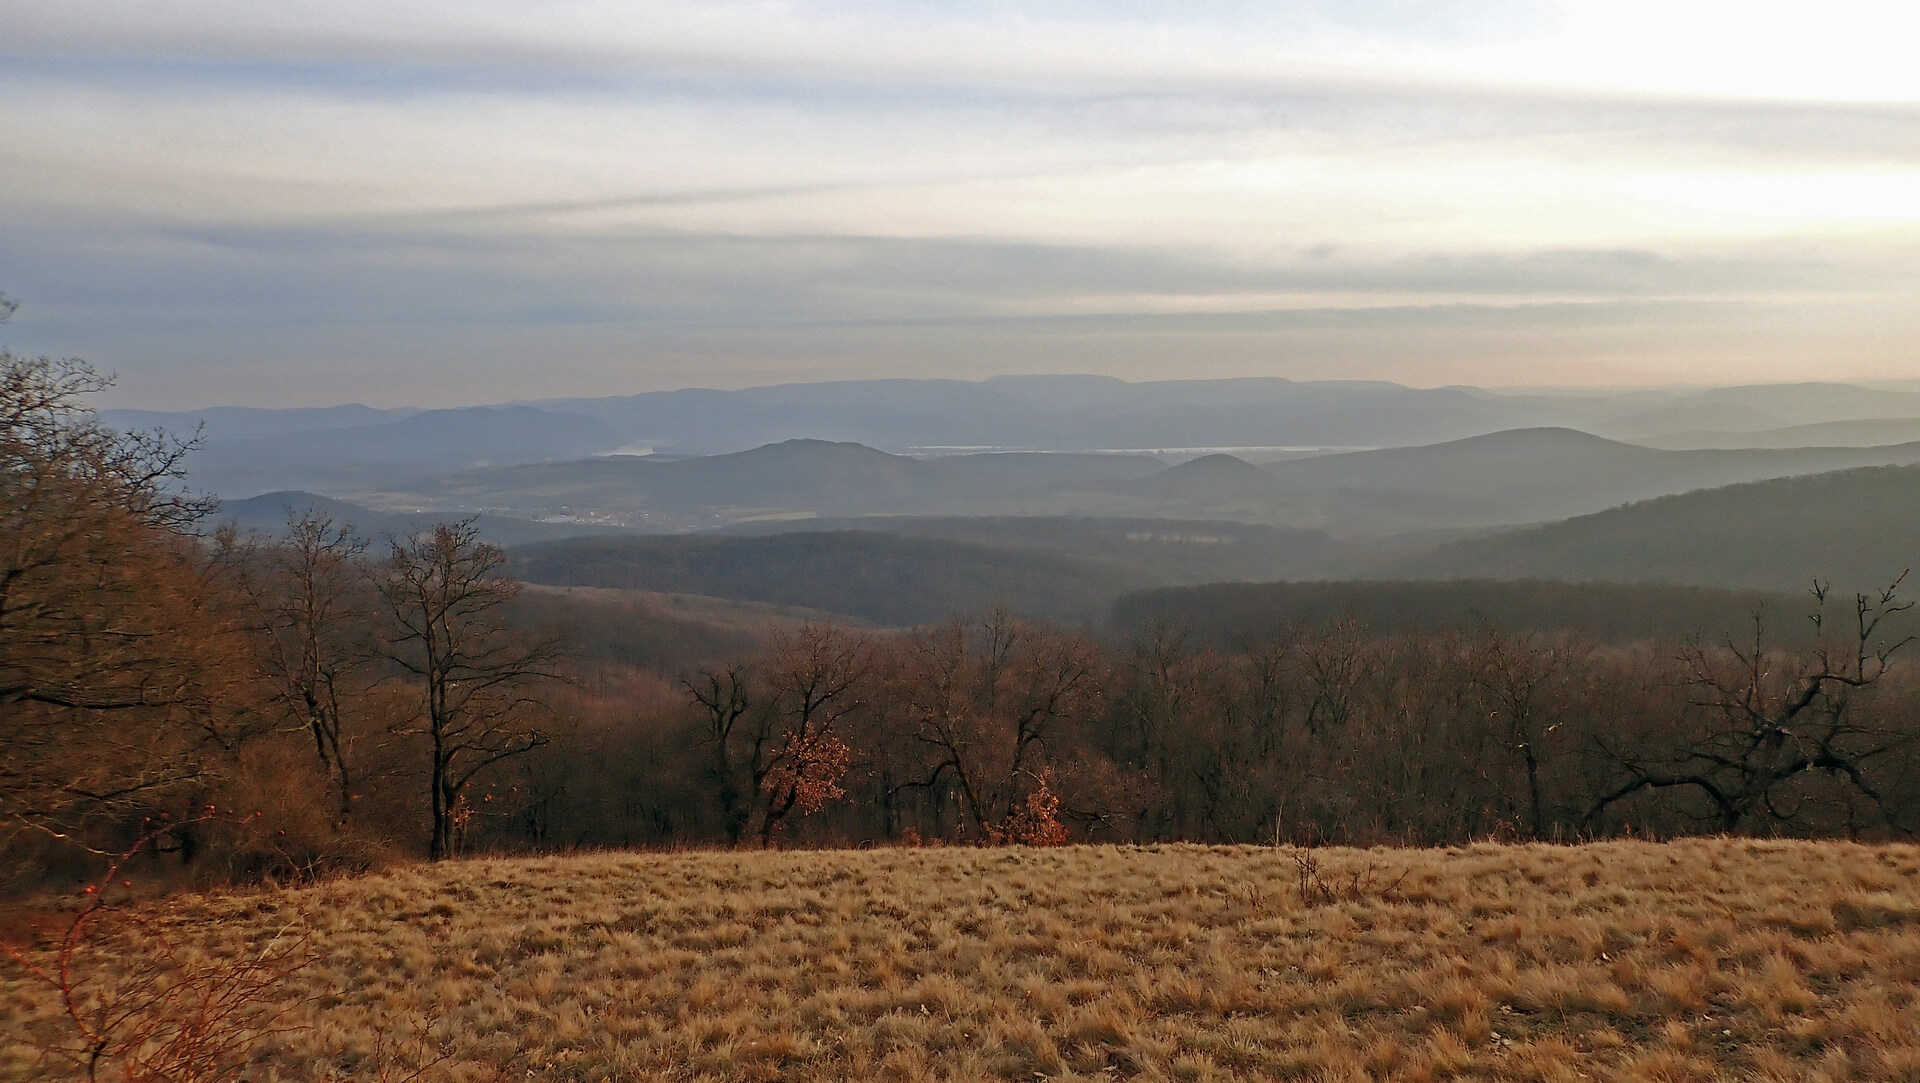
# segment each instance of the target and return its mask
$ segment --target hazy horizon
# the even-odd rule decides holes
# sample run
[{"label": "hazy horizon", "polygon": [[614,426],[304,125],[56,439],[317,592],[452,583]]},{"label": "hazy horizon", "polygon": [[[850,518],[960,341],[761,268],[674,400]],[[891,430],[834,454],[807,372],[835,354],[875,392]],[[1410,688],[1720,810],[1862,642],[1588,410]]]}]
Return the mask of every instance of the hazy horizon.
[{"label": "hazy horizon", "polygon": [[1378,379],[1418,386],[1640,387],[1920,378],[1920,313],[1911,302],[1920,237],[1920,72],[1904,54],[1920,15],[1859,0],[1806,8],[1785,4],[1313,3],[1279,13],[1262,4],[995,4],[959,12],[917,0],[805,3],[339,3],[317,12],[211,0],[130,9],[102,0],[1,1],[0,289],[23,304],[0,347],[84,356],[123,379],[110,404],[160,409],[350,403],[433,406],[841,379],[1082,371],[1125,378]]},{"label": "hazy horizon", "polygon": [[1297,383],[1388,383],[1414,390],[1473,390],[1504,396],[1542,396],[1599,397],[1645,393],[1667,393],[1826,384],[1906,389],[1910,385],[1920,385],[1920,379],[1905,380],[1785,379],[1734,383],[1710,381],[1690,383],[1584,385],[1420,383],[1340,377],[1306,378],[1252,374],[1241,376],[1188,378],[1177,375],[1137,377],[1113,376],[1102,372],[1007,372],[975,377],[954,377],[937,373],[899,377],[826,377],[765,382],[713,383],[629,390],[611,389],[584,395],[558,395],[504,399],[475,397],[427,401],[388,400],[376,397],[327,399],[323,397],[297,402],[265,396],[256,401],[204,400],[175,405],[154,405],[130,400],[117,385],[100,394],[102,410],[178,413],[217,409],[314,409],[362,407],[385,411],[428,411],[483,407],[524,406],[547,407],[570,401],[678,392],[763,390],[781,387],[849,383],[889,379],[984,383],[1000,380],[1103,379],[1139,384],[1246,379],[1284,380]]}]

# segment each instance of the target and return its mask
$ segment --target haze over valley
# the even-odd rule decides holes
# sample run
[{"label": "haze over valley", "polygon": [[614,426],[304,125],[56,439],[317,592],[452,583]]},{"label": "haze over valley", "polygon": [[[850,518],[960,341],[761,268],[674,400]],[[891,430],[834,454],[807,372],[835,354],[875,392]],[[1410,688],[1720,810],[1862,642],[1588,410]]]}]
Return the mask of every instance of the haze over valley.
[{"label": "haze over valley", "polygon": [[[1900,571],[1917,514],[1910,468],[1920,467],[1920,392],[1839,383],[1565,393],[1261,380],[1148,382],[1065,376],[968,382],[891,380],[433,410],[216,408],[186,413],[107,411],[116,426],[203,432],[188,481],[223,493],[225,520],[272,533],[293,513],[315,510],[374,534],[414,532],[442,519],[474,516],[484,536],[505,545],[542,544],[520,567],[533,582],[663,591],[796,605],[887,625],[933,621],[970,604],[1008,605],[1037,617],[1099,626],[1122,594],[1155,587],[1227,581],[1441,578],[1544,579],[1796,591],[1823,574],[1859,584]],[[884,603],[857,599],[871,581]]]}]

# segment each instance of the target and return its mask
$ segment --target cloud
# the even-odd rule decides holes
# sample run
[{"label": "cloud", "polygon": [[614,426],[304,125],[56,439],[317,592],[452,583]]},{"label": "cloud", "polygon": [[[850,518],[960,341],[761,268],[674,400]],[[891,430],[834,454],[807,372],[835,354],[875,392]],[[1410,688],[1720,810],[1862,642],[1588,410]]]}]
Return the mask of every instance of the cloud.
[{"label": "cloud", "polygon": [[494,0],[339,0],[323,7],[206,0],[129,7],[113,0],[64,0],[60,5],[10,0],[4,13],[14,51],[65,56],[163,56],[284,65],[352,60],[446,68],[475,66],[545,70],[645,67],[715,75],[1088,89],[1273,87],[1297,80],[1567,88],[1613,94],[1676,94],[1769,99],[1916,100],[1920,87],[1905,54],[1920,16],[1870,0],[1829,0],[1817,12],[1783,0],[1699,0],[1683,5],[1642,0],[1409,4],[1400,0],[1332,0],[1303,4],[945,4],[663,0],[642,4],[565,0],[535,6]]},{"label": "cloud", "polygon": [[[343,0],[325,7],[202,0],[157,5],[1,0],[0,287],[26,302],[9,341],[88,352],[128,373],[126,394],[194,403],[214,397],[516,398],[564,379],[575,393],[764,378],[1073,368],[1138,373],[1169,357],[1219,373],[1366,374],[1419,382],[1524,379],[1526,350],[1608,381],[1666,371],[1749,380],[1800,362],[1885,374],[1915,342],[1895,296],[1920,251],[1920,77],[1903,55],[1916,17],[1881,5],[1835,0],[1811,23],[1800,5],[1482,2],[1019,4],[716,2],[506,4],[497,0]],[[525,371],[517,360],[536,353],[564,375]],[[369,384],[343,393],[322,364]]]}]

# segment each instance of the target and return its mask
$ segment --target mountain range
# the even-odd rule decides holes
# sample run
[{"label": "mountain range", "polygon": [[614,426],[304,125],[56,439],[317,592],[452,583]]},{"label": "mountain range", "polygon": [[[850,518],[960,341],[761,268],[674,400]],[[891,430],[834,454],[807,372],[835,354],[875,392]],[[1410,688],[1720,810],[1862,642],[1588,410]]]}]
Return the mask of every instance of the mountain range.
[{"label": "mountain range", "polygon": [[1262,465],[1219,453],[1173,464],[1145,455],[987,453],[918,459],[852,444],[798,439],[738,453],[680,459],[626,456],[465,471],[396,490],[373,490],[358,497],[379,507],[437,507],[535,520],[609,524],[660,533],[717,528],[749,522],[880,516],[1060,516],[1218,520],[1322,531],[1346,538],[1376,538],[1413,531],[1482,528],[1552,520],[1673,493],[1755,480],[1869,466],[1920,464],[1920,443],[1875,447],[1671,451],[1626,444],[1567,429],[1512,430],[1430,446],[1332,454]]},{"label": "mountain range", "polygon": [[[354,405],[279,410],[229,407],[184,411],[116,410],[100,415],[112,427],[204,434],[203,446],[191,463],[198,486],[233,498],[298,487],[326,490],[403,482],[474,468],[560,461],[622,452],[705,457],[803,438],[916,454],[958,450],[1167,451],[1170,458],[1188,458],[1212,448],[1264,460],[1298,454],[1298,449],[1353,449],[1428,445],[1513,429],[1566,427],[1616,439],[1673,447],[1859,444],[1862,422],[1886,423],[1889,440],[1920,439],[1920,390],[1825,383],[1620,391],[1498,391],[1466,387],[1416,388],[1382,382],[1265,379],[1129,382],[1098,376],[1034,376],[983,380],[863,380],[724,390],[699,389],[431,410]],[[1794,430],[1831,424],[1844,427],[1827,433]]]}]

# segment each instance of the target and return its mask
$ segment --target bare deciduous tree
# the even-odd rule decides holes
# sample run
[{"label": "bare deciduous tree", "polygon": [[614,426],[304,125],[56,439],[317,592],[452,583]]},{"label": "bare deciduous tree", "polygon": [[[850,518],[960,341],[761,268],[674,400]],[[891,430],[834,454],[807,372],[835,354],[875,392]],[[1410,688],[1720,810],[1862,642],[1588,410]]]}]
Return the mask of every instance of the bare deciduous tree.
[{"label": "bare deciduous tree", "polygon": [[1874,762],[1917,739],[1914,732],[1881,723],[1865,697],[1887,674],[1895,656],[1915,640],[1891,626],[1915,605],[1900,596],[1904,573],[1881,592],[1854,595],[1846,626],[1837,632],[1827,623],[1828,585],[1814,584],[1816,646],[1797,657],[1769,647],[1758,615],[1750,645],[1725,644],[1719,652],[1695,644],[1681,657],[1693,707],[1704,715],[1704,726],[1671,747],[1648,751],[1619,749],[1603,742],[1600,746],[1628,777],[1598,798],[1587,817],[1591,824],[1618,802],[1646,790],[1687,789],[1706,797],[1722,830],[1732,833],[1757,814],[1784,825],[1796,821],[1799,809],[1781,799],[1789,784],[1815,772],[1830,775],[1876,804],[1891,823],[1896,815],[1870,776]]},{"label": "bare deciduous tree", "polygon": [[451,855],[468,783],[488,767],[541,746],[547,739],[538,724],[540,684],[559,680],[560,647],[555,640],[533,640],[513,633],[500,610],[519,593],[519,584],[505,573],[506,557],[498,547],[481,541],[472,520],[441,525],[423,536],[391,540],[389,557],[375,584],[393,622],[385,656],[422,683],[424,729],[431,745],[429,778],[432,825],[429,853],[435,861]]},{"label": "bare deciduous tree", "polygon": [[765,756],[755,758],[755,793],[762,802],[759,831],[761,845],[771,845],[792,811],[815,812],[829,799],[841,796],[840,782],[851,762],[851,751],[845,742],[846,721],[865,706],[865,695],[873,667],[871,644],[861,635],[835,626],[810,624],[776,638],[765,664],[769,698],[766,736],[757,740]]},{"label": "bare deciduous tree", "polygon": [[1100,698],[1101,669],[1097,650],[1077,637],[1021,623],[1003,611],[974,624],[958,621],[916,636],[907,647],[893,699],[904,712],[906,736],[924,753],[917,775],[895,789],[937,790],[949,785],[966,815],[969,833],[988,841],[1030,836],[1056,839],[1061,800],[1053,793],[1049,743],[1063,724],[1076,718]]},{"label": "bare deciduous tree", "polygon": [[[737,663],[681,677],[681,687],[704,714],[703,739],[710,744],[712,759],[709,770],[719,798],[723,825],[729,845],[738,845],[744,836],[751,811],[753,794],[761,786],[772,727],[765,725],[741,725],[743,719],[756,708],[758,697],[753,685],[752,667],[744,663]],[[751,777],[744,788],[740,783],[741,755],[735,751],[736,734],[743,734],[748,744],[744,758]]]},{"label": "bare deciduous tree", "polygon": [[1483,629],[1468,657],[1469,679],[1485,698],[1489,718],[1508,752],[1518,760],[1524,772],[1527,791],[1527,824],[1530,837],[1537,839],[1546,836],[1546,804],[1542,776],[1547,741],[1559,730],[1569,696],[1568,683],[1589,649],[1568,636],[1555,639],[1506,635],[1490,627]]},{"label": "bare deciduous tree", "polygon": [[260,660],[275,700],[292,724],[310,734],[320,769],[332,781],[339,823],[350,820],[356,780],[355,742],[350,713],[373,679],[374,646],[371,637],[374,608],[364,556],[368,545],[348,527],[317,514],[289,514],[286,537],[251,560],[240,580],[260,619]]}]

